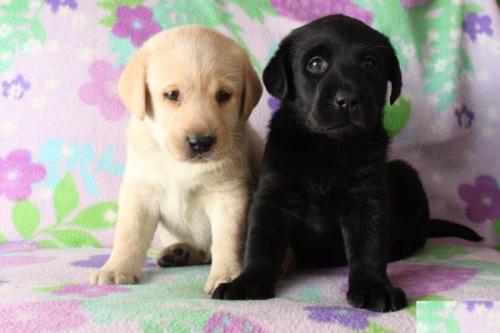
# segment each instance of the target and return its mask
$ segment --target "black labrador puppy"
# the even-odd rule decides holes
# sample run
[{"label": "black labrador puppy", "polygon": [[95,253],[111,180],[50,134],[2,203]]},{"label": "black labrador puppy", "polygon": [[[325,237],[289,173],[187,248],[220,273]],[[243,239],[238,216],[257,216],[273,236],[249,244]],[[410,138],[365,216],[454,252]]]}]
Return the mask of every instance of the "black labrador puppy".
[{"label": "black labrador puppy", "polygon": [[452,235],[474,240],[481,239],[471,229],[444,221],[430,221],[427,198],[416,171],[403,161],[387,162],[388,135],[382,125],[383,109],[386,101],[387,83],[391,83],[390,103],[394,103],[401,91],[402,81],[398,59],[387,37],[359,21],[342,15],[335,15],[322,18],[295,30],[281,42],[280,47],[264,71],[264,84],[271,94],[281,100],[282,105],[272,118],[259,184],[249,211],[248,219],[249,225],[243,272],[233,282],[219,285],[212,297],[220,299],[266,299],[274,296],[274,285],[278,278],[287,247],[291,246],[299,267],[319,267],[349,265],[349,286],[347,297],[351,305],[376,311],[394,311],[406,306],[405,293],[400,289],[393,287],[386,273],[387,262],[405,257],[422,247],[429,235],[441,236]]}]

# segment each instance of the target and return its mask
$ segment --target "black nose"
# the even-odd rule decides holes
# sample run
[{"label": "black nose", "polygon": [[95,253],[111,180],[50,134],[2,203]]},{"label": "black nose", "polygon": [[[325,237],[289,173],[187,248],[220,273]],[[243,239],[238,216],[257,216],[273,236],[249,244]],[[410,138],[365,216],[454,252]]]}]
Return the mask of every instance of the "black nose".
[{"label": "black nose", "polygon": [[349,111],[353,109],[359,102],[358,98],[355,94],[342,91],[338,91],[334,97],[334,101],[336,105],[340,110]]},{"label": "black nose", "polygon": [[187,142],[192,152],[200,154],[203,153],[208,152],[213,146],[215,142],[215,137],[210,135],[191,134],[186,137]]}]

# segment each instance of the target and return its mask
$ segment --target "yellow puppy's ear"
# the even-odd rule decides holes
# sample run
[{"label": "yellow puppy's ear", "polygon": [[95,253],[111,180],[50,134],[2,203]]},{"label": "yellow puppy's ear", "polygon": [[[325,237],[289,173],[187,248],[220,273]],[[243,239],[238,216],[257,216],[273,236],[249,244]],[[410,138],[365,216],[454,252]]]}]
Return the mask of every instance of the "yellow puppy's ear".
[{"label": "yellow puppy's ear", "polygon": [[251,63],[248,58],[245,60],[244,77],[243,99],[242,106],[242,116],[245,120],[248,119],[252,111],[259,101],[261,97],[263,88],[259,78]]},{"label": "yellow puppy's ear", "polygon": [[135,52],[128,64],[121,74],[118,84],[118,94],[123,103],[129,111],[133,112],[139,119],[143,120],[146,114],[146,96],[147,92],[146,81],[146,68],[145,64],[146,52],[140,49]]}]

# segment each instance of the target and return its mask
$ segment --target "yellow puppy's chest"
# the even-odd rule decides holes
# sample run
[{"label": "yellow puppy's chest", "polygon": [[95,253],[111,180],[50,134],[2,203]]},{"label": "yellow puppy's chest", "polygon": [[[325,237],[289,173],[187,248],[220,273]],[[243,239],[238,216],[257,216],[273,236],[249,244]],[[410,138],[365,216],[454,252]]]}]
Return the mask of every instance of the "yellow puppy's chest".
[{"label": "yellow puppy's chest", "polygon": [[203,194],[196,190],[183,188],[180,186],[170,186],[167,190],[163,199],[160,204],[161,222],[166,229],[182,242],[185,242],[201,250],[209,252],[211,244],[211,227],[209,218],[206,212],[206,205]]}]

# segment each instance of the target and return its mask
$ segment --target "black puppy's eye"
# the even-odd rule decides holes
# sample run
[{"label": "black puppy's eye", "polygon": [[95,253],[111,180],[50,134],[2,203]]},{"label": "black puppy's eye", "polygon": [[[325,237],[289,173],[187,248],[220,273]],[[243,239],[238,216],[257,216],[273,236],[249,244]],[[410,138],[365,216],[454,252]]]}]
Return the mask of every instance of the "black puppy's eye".
[{"label": "black puppy's eye", "polygon": [[309,60],[306,67],[309,72],[316,74],[321,74],[325,72],[328,66],[327,62],[322,58],[318,56],[315,56]]},{"label": "black puppy's eye", "polygon": [[223,103],[227,101],[231,98],[231,94],[228,92],[223,90],[219,90],[216,94],[215,98],[218,103]]},{"label": "black puppy's eye", "polygon": [[372,71],[376,69],[377,67],[377,61],[374,57],[370,55],[366,55],[363,59],[361,64],[364,70],[365,69],[367,71]]},{"label": "black puppy's eye", "polygon": [[180,94],[179,90],[174,90],[164,93],[164,97],[171,101],[179,101],[180,99]]}]

